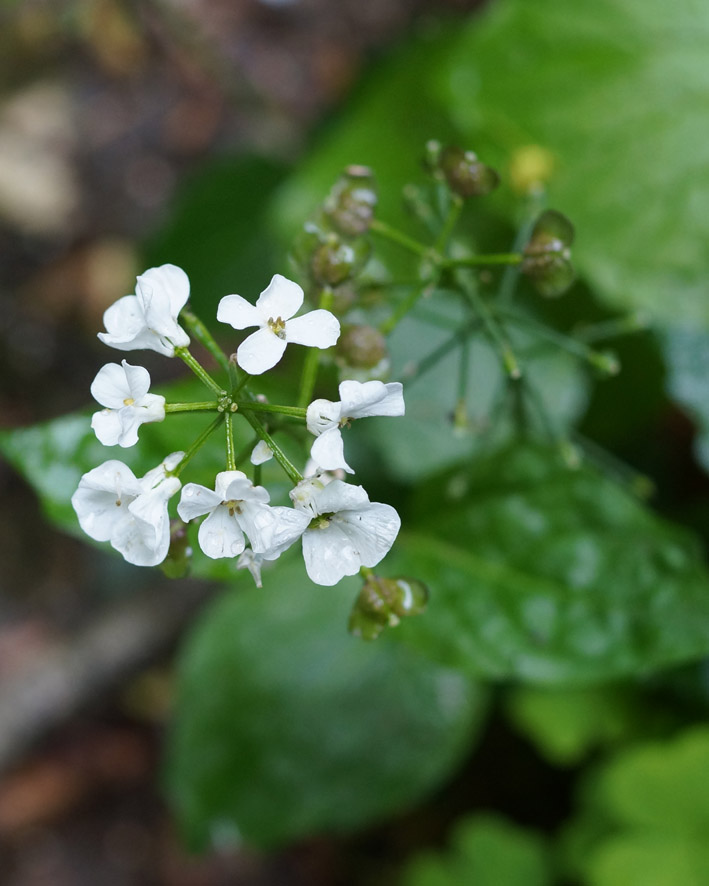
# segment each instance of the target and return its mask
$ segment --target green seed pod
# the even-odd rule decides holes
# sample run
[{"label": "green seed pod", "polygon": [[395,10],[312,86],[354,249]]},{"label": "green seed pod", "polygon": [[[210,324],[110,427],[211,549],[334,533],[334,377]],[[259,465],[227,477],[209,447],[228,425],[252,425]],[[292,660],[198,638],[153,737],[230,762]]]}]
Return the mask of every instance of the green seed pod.
[{"label": "green seed pod", "polygon": [[386,627],[396,626],[403,617],[419,614],[425,610],[428,599],[428,589],[423,583],[415,579],[401,578],[387,579],[371,574],[366,580],[351,612],[348,628],[352,634],[366,640],[376,639]]},{"label": "green seed pod", "polygon": [[547,210],[539,218],[535,224],[529,241],[524,250],[524,258],[521,265],[521,272],[532,280],[538,292],[545,297],[555,297],[564,293],[571,286],[576,276],[570,259],[571,255],[570,247],[574,238],[574,228],[570,221],[562,214],[554,210]]},{"label": "green seed pod", "polygon": [[351,243],[344,242],[335,233],[331,231],[314,251],[310,260],[310,268],[311,276],[318,285],[334,287],[344,282],[354,275],[366,262],[369,256],[370,249],[369,244],[362,240],[358,240]]},{"label": "green seed pod", "polygon": [[346,168],[334,186],[325,201],[323,207],[325,214],[340,234],[347,237],[357,237],[367,232],[372,222],[377,201],[373,172],[366,166],[353,165]]},{"label": "green seed pod", "polygon": [[441,151],[438,163],[448,185],[452,192],[463,198],[486,195],[495,189],[499,183],[499,175],[495,170],[479,161],[475,153],[453,146],[447,146]]},{"label": "green seed pod", "polygon": [[344,328],[336,346],[336,352],[346,365],[355,368],[370,369],[376,366],[387,357],[388,352],[385,337],[375,327],[364,325],[351,325]]}]

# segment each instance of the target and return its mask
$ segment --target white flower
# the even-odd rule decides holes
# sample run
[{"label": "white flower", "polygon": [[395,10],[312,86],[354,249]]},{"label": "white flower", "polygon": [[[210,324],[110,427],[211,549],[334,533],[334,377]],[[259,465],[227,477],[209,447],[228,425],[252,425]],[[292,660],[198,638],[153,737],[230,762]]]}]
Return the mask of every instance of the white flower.
[{"label": "white flower", "polygon": [[149,270],[137,278],[136,294],[123,297],[106,310],[103,319],[107,332],[97,335],[106,344],[120,350],[150,349],[167,356],[174,356],[174,348],[187,346],[190,340],[187,334],[177,323],[178,314],[189,298],[190,287],[188,278],[184,271],[176,266],[168,264]]},{"label": "white flower", "polygon": [[291,320],[303,303],[304,295],[302,288],[297,284],[276,273],[268,286],[260,295],[255,306],[239,295],[229,295],[222,298],[218,306],[217,319],[239,330],[254,326],[260,327],[242,342],[237,351],[237,362],[242,369],[252,375],[261,374],[276,365],[282,357],[288,342],[324,349],[335,344],[340,334],[340,324],[336,317],[327,310],[318,309]]},{"label": "white flower", "polygon": [[273,451],[264,440],[259,440],[251,453],[250,460],[253,465],[260,465],[268,461],[273,458]]},{"label": "white flower", "polygon": [[142,423],[160,421],[165,418],[165,400],[163,396],[148,393],[150,385],[150,375],[144,367],[130,365],[124,359],[121,364],[109,363],[100,369],[91,386],[91,394],[105,408],[93,415],[91,425],[101,443],[107,446],[118,445],[125,447],[133,446],[138,441],[138,428]]},{"label": "white flower", "polygon": [[350,473],[355,473],[344,459],[343,442],[340,429],[354,419],[372,416],[402,416],[405,411],[402,386],[400,382],[386,383],[374,380],[363,383],[351,380],[340,382],[339,389],[341,400],[337,402],[321,399],[313,401],[308,407],[306,417],[308,430],[317,437],[311,448],[311,457],[318,465],[327,470],[343,469]]},{"label": "white flower", "polygon": [[96,541],[107,541],[132,564],[142,566],[153,566],[163,561],[167,555],[170,539],[168,500],[180,487],[180,481],[175,477],[167,477],[165,473],[175,467],[182,457],[182,451],[169,455],[162,464],[147,473],[143,479],[137,479],[129,467],[117,460],[109,460],[82,476],[78,487],[71,500],[83,531]]},{"label": "white flower", "polygon": [[204,514],[208,515],[199,528],[198,538],[201,550],[212,559],[237,556],[245,550],[245,534],[249,537],[254,554],[262,554],[265,559],[274,559],[301,535],[309,521],[288,507],[271,507],[267,504],[270,498],[266,488],[253,486],[242,471],[225,471],[217,475],[214,491],[192,482],[184,487],[178,509],[179,516],[187,522]]},{"label": "white flower", "polygon": [[303,551],[307,573],[314,583],[329,586],[334,585],[345,576],[357,574],[361,566],[373,567],[388,553],[399,531],[400,519],[395,509],[387,504],[371,503],[364,489],[360,486],[349,485],[339,480],[333,480],[325,485],[315,479],[301,481],[290,494],[296,508],[312,518],[303,536]]}]

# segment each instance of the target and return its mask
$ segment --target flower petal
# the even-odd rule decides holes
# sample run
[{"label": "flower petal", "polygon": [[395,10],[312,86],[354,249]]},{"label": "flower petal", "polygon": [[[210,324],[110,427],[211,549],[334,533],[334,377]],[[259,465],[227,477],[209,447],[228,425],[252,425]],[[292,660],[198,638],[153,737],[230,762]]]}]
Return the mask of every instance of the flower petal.
[{"label": "flower petal", "polygon": [[188,275],[180,268],[172,264],[165,264],[158,267],[149,269],[137,278],[136,289],[150,287],[154,296],[159,294],[161,302],[163,294],[167,303],[169,315],[175,320],[181,310],[188,301],[190,292],[190,285]]},{"label": "flower petal", "polygon": [[222,497],[218,493],[198,484],[188,483],[183,487],[181,498],[177,508],[178,514],[183,521],[188,522],[202,515],[209,513],[221,505]]},{"label": "flower petal", "polygon": [[380,503],[372,503],[366,507],[356,510],[349,510],[336,515],[331,519],[338,522],[340,527],[351,541],[361,560],[361,566],[374,567],[389,552],[399,531],[401,523],[399,515],[394,508],[389,505]]},{"label": "flower petal", "polygon": [[123,427],[118,410],[105,409],[93,414],[91,421],[91,426],[95,433],[98,440],[105,446],[113,446],[118,444],[121,439],[123,431]]},{"label": "flower petal", "polygon": [[128,466],[118,460],[109,460],[83,475],[71,500],[82,530],[90,537],[98,541],[108,541],[117,528],[127,517],[127,507],[141,491],[140,483]]},{"label": "flower petal", "polygon": [[319,514],[334,513],[345,510],[359,509],[369,505],[369,498],[362,486],[351,485],[339,480],[333,480],[315,494],[315,504]]},{"label": "flower petal", "polygon": [[354,473],[353,469],[345,462],[343,440],[339,428],[333,427],[317,437],[312,446],[310,454],[312,459],[322,468],[326,470],[335,470],[342,469],[350,473]]},{"label": "flower petal", "polygon": [[147,395],[150,387],[151,380],[148,370],[141,366],[134,366],[130,364],[124,359],[121,363],[129,393],[129,397],[137,402]]},{"label": "flower petal", "polygon": [[273,451],[263,439],[258,442],[252,451],[250,458],[251,463],[256,466],[263,464],[273,458]]},{"label": "flower petal", "polygon": [[325,431],[338,425],[342,413],[340,402],[335,402],[324,399],[317,399],[310,403],[306,411],[306,423],[308,431],[317,437]]},{"label": "flower petal", "polygon": [[221,504],[204,520],[199,529],[198,536],[199,545],[205,555],[213,559],[218,559],[226,557],[234,557],[242,553],[245,547],[244,533],[235,518],[229,514],[229,509]]},{"label": "flower petal", "polygon": [[263,320],[267,322],[269,318],[275,319],[279,317],[285,321],[290,319],[300,308],[304,299],[303,289],[296,283],[277,273],[272,278],[268,286],[260,295],[256,303],[257,308]]},{"label": "flower petal", "polygon": [[116,363],[108,363],[101,368],[92,382],[90,390],[92,395],[102,406],[114,409],[122,408],[125,404],[125,400],[132,396],[130,386],[124,367]]},{"label": "flower petal", "polygon": [[270,328],[266,327],[259,330],[247,337],[237,350],[237,363],[244,371],[252,375],[259,375],[276,365],[282,357],[286,347],[286,341],[280,338],[272,332]]},{"label": "flower petal", "polygon": [[356,574],[359,570],[361,562],[349,538],[340,526],[333,524],[323,528],[308,528],[303,535],[303,553],[307,573],[311,580],[317,584],[328,586],[336,585],[344,576]]},{"label": "flower petal", "polygon": [[373,380],[363,383],[346,379],[339,386],[339,391],[342,403],[342,415],[351,418],[358,418],[372,416],[399,416],[405,413],[402,384],[398,382],[385,384],[380,381]]},{"label": "flower petal", "polygon": [[252,326],[260,326],[264,325],[261,314],[256,307],[240,295],[227,295],[220,300],[217,311],[217,320],[230,325],[238,331]]},{"label": "flower petal", "polygon": [[276,559],[299,538],[303,535],[310,522],[310,515],[289,507],[275,506],[271,510],[275,518],[275,525],[268,549],[264,551],[262,555],[263,559],[270,560]]},{"label": "flower petal", "polygon": [[288,321],[286,325],[286,342],[293,343],[324,349],[330,347],[336,343],[340,333],[340,324],[336,317],[328,311],[323,309],[318,309]]}]

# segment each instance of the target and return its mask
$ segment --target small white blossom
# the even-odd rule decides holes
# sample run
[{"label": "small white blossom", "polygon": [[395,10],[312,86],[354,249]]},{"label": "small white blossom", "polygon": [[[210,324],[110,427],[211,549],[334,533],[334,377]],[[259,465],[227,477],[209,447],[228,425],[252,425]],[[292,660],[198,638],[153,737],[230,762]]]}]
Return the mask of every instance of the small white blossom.
[{"label": "small white blossom", "polygon": [[259,440],[251,453],[250,460],[253,465],[260,465],[268,461],[273,458],[273,451],[264,440]]},{"label": "small white blossom", "polygon": [[276,273],[268,286],[260,295],[255,305],[238,295],[229,295],[222,298],[218,306],[217,319],[239,330],[258,325],[258,330],[247,337],[237,349],[237,362],[242,369],[252,375],[261,374],[276,365],[282,357],[288,343],[294,343],[324,349],[335,344],[340,334],[340,324],[336,317],[327,310],[317,309],[294,319],[294,314],[300,309],[305,295],[299,285]]},{"label": "small white blossom", "polygon": [[266,559],[274,559],[303,533],[308,521],[288,507],[269,507],[270,494],[261,486],[254,487],[242,471],[226,471],[217,474],[214,491],[197,484],[185,484],[177,512],[185,522],[207,514],[198,531],[199,546],[208,557],[215,559],[238,556],[245,550],[245,534],[249,538],[254,553],[262,555]]},{"label": "small white blossom", "polygon": [[128,295],[120,299],[105,311],[103,319],[107,331],[97,335],[105,344],[120,350],[150,349],[166,356],[174,356],[174,348],[187,346],[190,340],[186,332],[178,325],[177,318],[189,297],[190,287],[188,278],[184,271],[175,265],[167,264],[148,270],[137,278],[135,295]]},{"label": "small white blossom", "polygon": [[174,468],[183,456],[182,451],[169,455],[160,466],[150,471],[141,479],[137,479],[129,467],[118,460],[109,460],[82,476],[78,487],[71,500],[82,530],[96,541],[107,541],[131,563],[140,566],[152,566],[164,561],[169,548],[170,536],[168,500],[180,487],[180,481],[175,477],[170,477],[165,473]]},{"label": "small white blossom", "polygon": [[290,494],[296,508],[312,518],[303,535],[303,551],[307,573],[315,583],[327,586],[334,585],[345,576],[357,574],[361,566],[373,567],[387,554],[394,542],[400,527],[400,517],[391,505],[370,502],[367,494],[361,486],[353,486],[336,479],[324,485],[317,478],[301,481]]},{"label": "small white blossom", "polygon": [[119,445],[123,447],[133,446],[138,440],[138,429],[141,424],[148,422],[162,421],[165,416],[165,400],[163,396],[148,393],[150,385],[150,375],[144,367],[130,365],[124,359],[121,364],[107,363],[98,373],[91,386],[92,396],[105,408],[93,415],[91,425],[101,443],[107,446]]},{"label": "small white blossom", "polygon": [[315,435],[316,439],[311,448],[311,457],[318,465],[327,470],[343,469],[350,473],[355,473],[344,459],[343,442],[340,429],[354,419],[373,416],[402,416],[405,411],[402,386],[400,382],[386,383],[374,380],[363,383],[347,379],[339,384],[340,401],[335,402],[323,399],[313,401],[308,407],[306,417],[308,430]]}]

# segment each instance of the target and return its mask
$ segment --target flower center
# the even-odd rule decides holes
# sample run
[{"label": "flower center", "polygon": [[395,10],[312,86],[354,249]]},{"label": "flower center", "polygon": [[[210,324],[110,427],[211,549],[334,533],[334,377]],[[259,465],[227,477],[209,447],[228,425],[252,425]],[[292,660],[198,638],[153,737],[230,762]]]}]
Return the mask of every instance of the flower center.
[{"label": "flower center", "polygon": [[279,316],[274,320],[273,318],[269,318],[268,325],[272,332],[280,339],[285,339],[286,335],[285,328],[286,330],[286,322]]},{"label": "flower center", "polygon": [[229,500],[221,503],[227,507],[229,515],[233,517],[236,514],[241,514],[242,512],[241,506],[244,500]]},{"label": "flower center", "polygon": [[324,529],[329,527],[333,516],[333,514],[329,513],[327,514],[319,515],[313,518],[310,523],[308,529]]},{"label": "flower center", "polygon": [[135,402],[133,398],[129,397],[123,400],[124,406],[132,406]]}]

